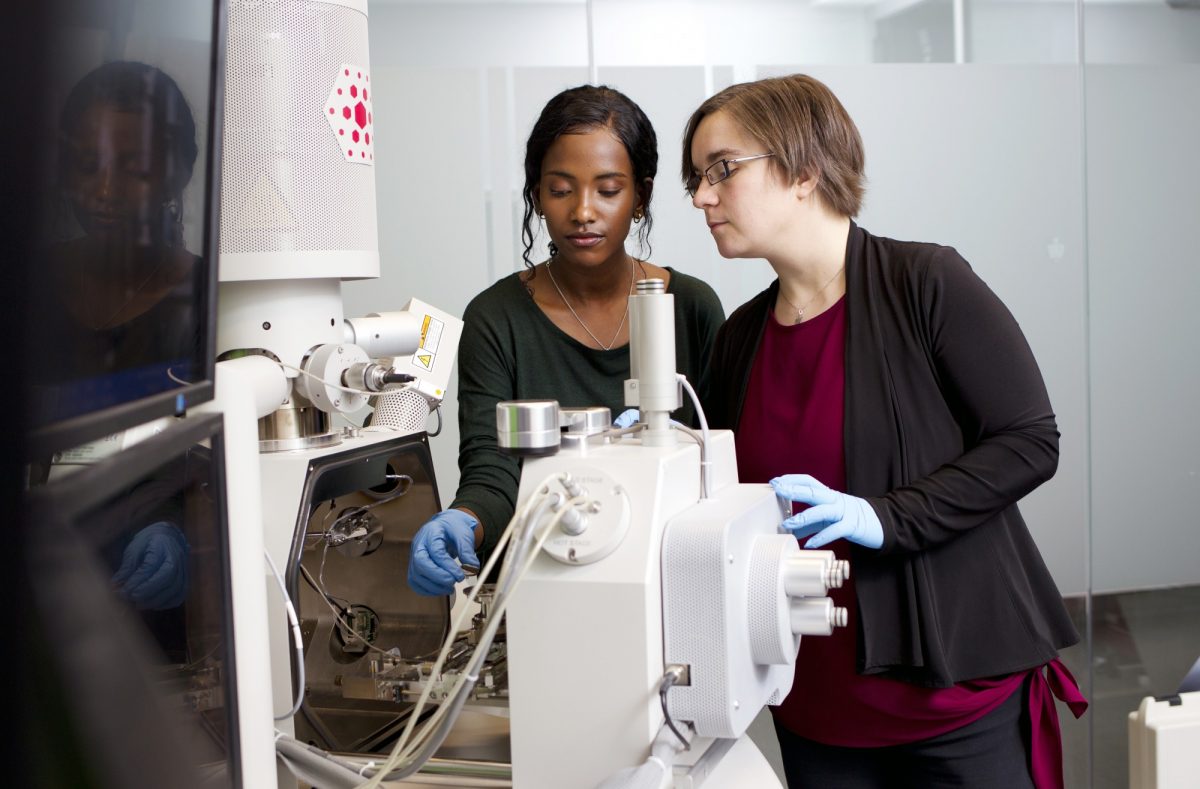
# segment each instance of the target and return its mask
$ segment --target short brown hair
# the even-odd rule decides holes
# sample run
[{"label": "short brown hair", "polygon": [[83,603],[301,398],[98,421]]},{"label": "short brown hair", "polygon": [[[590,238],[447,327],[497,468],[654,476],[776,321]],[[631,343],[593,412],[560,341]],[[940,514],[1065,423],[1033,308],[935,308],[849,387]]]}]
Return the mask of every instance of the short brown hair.
[{"label": "short brown hair", "polygon": [[706,100],[692,115],[687,124],[683,139],[682,174],[685,185],[694,184],[696,169],[691,157],[691,145],[697,129],[704,118],[718,111],[725,111],[748,134],[760,142],[774,155],[769,161],[771,167],[789,183],[814,174],[819,175],[817,191],[828,206],[842,215],[853,217],[860,211],[865,187],[863,144],[858,129],[841,103],[826,85],[807,75],[798,74],[732,85]]}]

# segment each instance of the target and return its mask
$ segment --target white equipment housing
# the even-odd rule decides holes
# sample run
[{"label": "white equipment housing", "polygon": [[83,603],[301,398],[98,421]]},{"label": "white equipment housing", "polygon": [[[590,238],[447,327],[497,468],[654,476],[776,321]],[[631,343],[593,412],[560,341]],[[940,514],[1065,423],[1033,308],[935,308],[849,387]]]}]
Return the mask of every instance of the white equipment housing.
[{"label": "white equipment housing", "polygon": [[1165,697],[1145,697],[1136,712],[1131,712],[1128,717],[1128,729],[1130,762],[1129,783],[1130,789],[1183,789],[1195,786],[1200,772],[1200,691]]},{"label": "white equipment housing", "polygon": [[[742,756],[725,765],[721,757],[732,741],[740,739],[763,705],[780,701],[790,689],[800,633],[829,633],[836,617],[825,593],[833,560],[829,551],[801,554],[793,536],[779,533],[781,512],[769,485],[738,485],[732,434],[721,430],[711,435],[713,496],[701,500],[698,447],[690,441],[673,446],[647,446],[635,439],[559,451],[554,457],[526,460],[517,508],[539,492],[530,488],[551,473],[567,473],[601,506],[589,511],[585,530],[554,534],[513,595],[507,621],[514,786],[535,789],[593,787],[624,766],[644,763],[664,722],[658,688],[668,665],[687,667],[688,683],[668,690],[668,706],[678,727],[695,731],[692,746],[674,765],[678,786],[697,779],[693,765],[711,750],[717,763],[704,766],[710,786],[778,786],[777,778],[765,760],[747,741],[736,748]],[[805,590],[829,609],[823,622],[811,617],[798,624],[792,607],[811,599],[791,591],[805,574],[820,581]]]},{"label": "white equipment housing", "polygon": [[374,278],[380,275],[375,191],[373,107],[369,65],[367,5],[365,0],[296,0],[292,2],[231,3],[228,26],[224,147],[222,151],[221,282],[277,280]]},{"label": "white equipment housing", "polygon": [[784,514],[770,485],[738,485],[733,435],[727,431],[693,433],[699,444],[677,442],[681,432],[668,422],[684,382],[674,371],[673,300],[659,279],[641,280],[631,301],[631,378],[625,382],[625,405],[639,405],[644,424],[637,436],[616,439],[569,412],[560,418],[569,438],[525,431],[548,401],[517,401],[496,406],[500,446],[555,455],[524,459],[517,511],[548,493],[541,480],[558,479],[572,496],[573,518],[562,517],[512,595],[507,617],[513,783],[524,789],[590,789],[611,778],[624,787],[622,768],[666,762],[660,739],[671,724],[675,739],[690,739],[690,748],[669,763],[675,787],[692,787],[702,779],[715,787],[778,786],[778,779],[761,754],[743,736],[763,705],[780,702],[791,688],[801,634],[825,635],[846,622],[846,609],[835,608],[825,592],[841,584],[849,569],[829,552],[801,552],[793,535],[779,532]]},{"label": "white equipment housing", "polygon": [[772,490],[761,485],[730,485],[671,520],[662,544],[664,631],[664,663],[689,665],[690,684],[672,689],[669,695],[671,715],[692,722],[700,736],[738,738],[745,732],[764,704],[778,704],[791,688],[799,638],[791,631],[787,596],[782,583],[787,558],[800,552],[794,536],[777,533],[780,514]]},{"label": "white equipment housing", "polygon": [[[456,352],[463,329],[463,320],[414,298],[408,301],[399,313],[370,314],[365,320],[387,322],[404,316],[414,319],[415,339],[401,354],[391,354],[391,366],[398,372],[412,375],[415,379],[406,392],[374,398],[373,426],[386,426],[409,433],[424,429],[430,409],[441,403],[449,383]],[[399,385],[387,385],[383,392],[395,390]],[[364,326],[360,321],[346,322]]]},{"label": "white equipment housing", "polygon": [[[380,276],[374,166],[373,88],[370,79],[366,0],[293,0],[289,2],[232,2],[229,12],[223,149],[218,354],[262,353],[286,365],[299,401],[284,403],[291,410],[313,408],[323,413],[356,412],[367,400],[342,388],[348,368],[369,363],[375,350],[392,357],[413,352],[420,342],[414,320],[376,315],[356,321],[344,320],[340,281]],[[275,449],[298,448],[291,438],[322,434],[312,445],[334,443],[323,419],[302,414],[278,420],[287,434]],[[315,422],[291,437],[291,423]],[[367,340],[365,349],[354,345],[359,334]]]},{"label": "white equipment housing", "polygon": [[[366,0],[238,0],[228,5],[217,341],[218,367],[217,406],[228,414],[238,413],[238,439],[226,442],[227,468],[241,476],[228,487],[232,526],[254,530],[254,539],[235,543],[235,619],[239,674],[255,684],[238,683],[243,712],[241,727],[246,759],[272,768],[247,770],[247,787],[275,784],[269,719],[258,719],[266,709],[263,683],[269,642],[275,712],[293,706],[287,622],[274,581],[264,574],[263,547],[286,574],[302,512],[306,479],[316,465],[371,453],[382,455],[404,435],[423,430],[432,406],[442,399],[461,331],[461,321],[413,299],[402,311],[345,320],[340,282],[380,276],[374,162],[373,87],[370,80]],[[404,414],[383,422],[390,431],[344,436],[329,415],[356,411],[367,403],[368,392],[395,387],[380,357],[416,379],[406,391],[375,399]],[[297,786],[285,768],[277,772],[280,786]],[[403,568],[396,567],[396,583],[403,584]],[[251,413],[265,395],[269,405]],[[293,731],[291,719],[278,728]]]}]

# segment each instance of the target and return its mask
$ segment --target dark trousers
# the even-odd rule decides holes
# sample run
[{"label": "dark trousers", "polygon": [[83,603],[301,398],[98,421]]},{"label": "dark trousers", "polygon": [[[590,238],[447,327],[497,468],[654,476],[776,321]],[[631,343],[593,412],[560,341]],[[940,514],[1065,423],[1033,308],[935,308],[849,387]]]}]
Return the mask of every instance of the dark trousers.
[{"label": "dark trousers", "polygon": [[789,789],[939,789],[953,787],[968,787],[972,789],[1033,789],[1027,748],[1029,720],[1026,708],[1027,686],[1016,691],[999,707],[973,723],[936,737],[908,744],[875,748],[853,748],[825,745],[798,736],[776,723],[776,727]]}]

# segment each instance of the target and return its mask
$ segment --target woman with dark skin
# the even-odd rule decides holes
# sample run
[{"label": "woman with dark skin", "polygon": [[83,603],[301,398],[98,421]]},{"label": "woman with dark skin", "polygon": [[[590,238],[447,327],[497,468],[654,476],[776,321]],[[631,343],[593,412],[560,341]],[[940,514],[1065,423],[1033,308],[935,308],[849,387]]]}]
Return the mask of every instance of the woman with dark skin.
[{"label": "woman with dark skin", "polygon": [[197,154],[194,121],[178,87],[164,72],[144,64],[114,61],[95,70],[75,86],[62,113],[60,155],[63,193],[85,235],[59,246],[61,262],[84,283],[69,293],[87,292],[89,298],[69,300],[83,324],[99,329],[110,328],[143,313],[174,285],[189,276],[194,258],[183,248],[182,193],[190,179]]},{"label": "woman with dark skin", "polygon": [[[197,295],[204,274],[197,258],[184,247],[183,191],[190,180],[198,152],[194,119],[181,90],[167,74],[148,64],[118,61],[96,67],[70,89],[60,117],[58,186],[62,197],[60,235],[74,236],[48,246],[46,266],[35,279],[34,297],[46,369],[34,408],[48,421],[78,413],[82,406],[95,409],[168,390],[192,375],[189,367],[200,347]],[[148,512],[130,521],[131,538],[123,544],[112,578],[114,589],[140,609],[163,610],[179,607],[187,593],[189,545],[180,528],[181,512],[152,518]]]},{"label": "woman with dark skin", "polygon": [[[623,380],[629,377],[628,299],[638,279],[661,278],[676,301],[677,369],[698,383],[723,312],[715,293],[698,279],[629,254],[625,240],[634,226],[645,248],[651,224],[650,206],[657,165],[657,142],[652,126],[640,108],[620,92],[604,87],[582,86],[556,95],[544,108],[531,133],[526,149],[523,228],[525,271],[508,276],[478,295],[466,309],[458,356],[461,482],[451,507],[426,523],[414,539],[408,576],[410,585],[422,595],[446,595],[464,578],[463,566],[479,568],[477,550],[487,556],[512,515],[520,477],[519,462],[498,452],[495,431],[495,405],[502,400],[555,398],[563,407],[606,406],[615,414],[623,410]],[[550,239],[548,259],[535,264],[532,257],[535,216]],[[684,421],[692,420],[690,405],[675,415]]]},{"label": "woman with dark skin", "polygon": [[864,193],[864,152],[858,129],[828,87],[803,74],[730,86],[693,112],[685,133],[682,176],[723,258],[766,258],[777,281],[730,316],[713,347],[712,389],[705,408],[711,425],[734,430],[741,481],[771,483],[778,495],[801,506],[784,524],[806,548],[828,547],[852,565],[850,582],[830,595],[849,612],[849,625],[826,638],[802,641],[792,692],[773,712],[789,787],[860,789],[963,787],[1002,789],[1062,787],[1061,754],[1053,691],[1079,714],[1086,705],[1056,653],[1079,639],[1018,509],[1017,501],[1055,474],[1059,433],[1037,363],[1013,316],[953,248],[877,237],[854,224]]},{"label": "woman with dark skin", "polygon": [[[193,117],[177,84],[161,70],[140,62],[110,62],[92,71],[71,89],[60,117],[59,182],[65,213],[77,225],[76,236],[50,246],[43,295],[49,299],[59,353],[65,353],[73,378],[87,378],[168,361],[182,365],[194,354],[197,341],[191,310],[198,267],[196,256],[184,248],[183,191],[191,178],[197,155],[196,131]],[[170,387],[166,370],[159,370],[152,386]],[[188,370],[174,370],[177,376],[188,377]]]}]

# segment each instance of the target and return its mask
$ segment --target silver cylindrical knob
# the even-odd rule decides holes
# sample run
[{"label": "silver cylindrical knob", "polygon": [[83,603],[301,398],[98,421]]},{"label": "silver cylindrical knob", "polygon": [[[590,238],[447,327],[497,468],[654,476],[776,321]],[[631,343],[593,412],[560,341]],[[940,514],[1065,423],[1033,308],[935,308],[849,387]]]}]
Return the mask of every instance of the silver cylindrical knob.
[{"label": "silver cylindrical knob", "polygon": [[841,588],[849,577],[850,571],[849,561],[839,560],[832,551],[805,551],[789,556],[784,571],[784,585],[786,593],[791,597],[806,596],[823,596],[831,589]]},{"label": "silver cylindrical knob", "polygon": [[561,437],[559,406],[556,400],[516,400],[499,402],[496,407],[497,440],[500,451],[507,454],[526,456],[552,455],[558,451]]},{"label": "silver cylindrical knob", "polygon": [[830,588],[831,572],[835,563],[832,555],[820,554],[799,553],[788,557],[784,570],[784,590],[789,597],[823,597]]},{"label": "silver cylindrical knob", "polygon": [[612,423],[610,409],[606,407],[586,407],[582,408],[574,408],[560,409],[560,422],[563,429],[573,434],[594,435],[604,432],[610,428]]},{"label": "silver cylindrical knob", "polygon": [[847,612],[845,608],[835,606],[830,598],[824,597],[793,599],[790,604],[790,621],[792,632],[797,635],[830,635],[834,627],[846,626],[847,620]]}]

